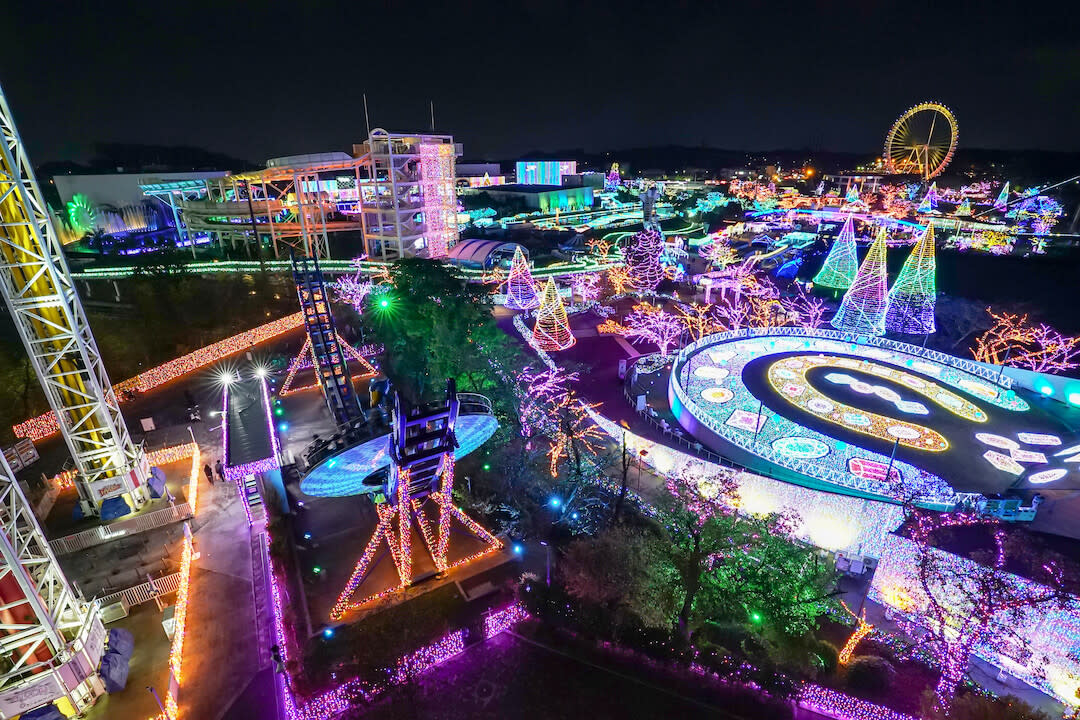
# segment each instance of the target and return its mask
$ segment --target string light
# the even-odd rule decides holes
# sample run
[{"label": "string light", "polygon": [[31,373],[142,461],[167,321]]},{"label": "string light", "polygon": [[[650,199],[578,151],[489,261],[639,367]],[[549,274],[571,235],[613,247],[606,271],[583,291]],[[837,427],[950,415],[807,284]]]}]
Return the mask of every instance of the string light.
[{"label": "string light", "polygon": [[450,143],[424,143],[419,146],[420,168],[420,181],[423,211],[424,232],[429,258],[435,259],[446,257],[448,251],[458,239],[456,191],[454,181],[454,145]]},{"label": "string light", "polygon": [[854,281],[858,267],[852,215],[848,215],[840,233],[834,241],[821,269],[814,277],[813,283],[824,287],[843,290],[849,288]]},{"label": "string light", "polygon": [[629,275],[630,284],[636,291],[654,291],[664,277],[664,269],[660,262],[660,257],[664,248],[663,238],[656,229],[649,228],[641,232],[637,233],[623,250],[627,270]]},{"label": "string light", "polygon": [[883,335],[885,330],[886,296],[887,277],[886,270],[886,231],[883,226],[871,246],[850,287],[844,295],[841,305],[831,322],[833,328],[854,334],[866,334]]},{"label": "string light", "polygon": [[895,332],[910,334],[929,334],[935,332],[936,282],[935,238],[933,226],[929,224],[903,265],[901,271],[888,295],[888,306],[885,323],[888,329]]},{"label": "string light", "polygon": [[[281,398],[300,392],[319,387],[318,375],[315,369],[316,362],[310,336],[306,334],[304,344],[300,351],[290,364],[286,377],[278,393]],[[375,368],[364,356],[361,351],[357,349],[335,333],[337,341],[343,352],[347,362],[351,360],[360,365],[359,371],[351,376],[353,382],[366,378],[375,376],[378,372]],[[292,384],[298,372],[307,369],[311,369],[313,380],[310,384],[294,388]]]},{"label": "string light", "polygon": [[[170,361],[113,386],[115,393],[122,395],[127,391],[146,392],[165,383],[218,361],[227,356],[248,350],[253,346],[299,327],[303,324],[303,313],[297,313],[230,337]],[[13,426],[16,438],[28,438],[35,441],[46,438],[60,430],[55,413],[51,411]]]},{"label": "string light", "polygon": [[799,704],[828,716],[844,720],[919,720],[914,717],[871,702],[853,697],[842,692],[808,683],[801,688],[798,697]]},{"label": "string light", "polygon": [[548,351],[559,351],[568,349],[575,344],[576,340],[570,328],[565,308],[553,279],[549,278],[544,290],[539,308],[536,312],[536,320],[532,334],[534,341]]},{"label": "string light", "polygon": [[536,283],[532,276],[528,262],[525,257],[521,247],[516,245],[509,274],[506,281],[506,306],[515,309],[528,310],[540,306],[540,300],[537,294]]}]

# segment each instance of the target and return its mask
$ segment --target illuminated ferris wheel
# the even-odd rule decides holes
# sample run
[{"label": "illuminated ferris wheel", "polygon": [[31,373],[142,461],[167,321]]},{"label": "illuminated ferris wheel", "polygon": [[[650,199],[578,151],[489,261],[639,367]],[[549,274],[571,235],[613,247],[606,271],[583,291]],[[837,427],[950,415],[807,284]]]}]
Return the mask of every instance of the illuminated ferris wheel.
[{"label": "illuminated ferris wheel", "polygon": [[926,102],[911,107],[893,124],[885,140],[883,159],[887,172],[918,175],[925,180],[935,177],[941,173],[951,160],[956,149],[958,135],[956,119],[950,110],[940,103]]}]

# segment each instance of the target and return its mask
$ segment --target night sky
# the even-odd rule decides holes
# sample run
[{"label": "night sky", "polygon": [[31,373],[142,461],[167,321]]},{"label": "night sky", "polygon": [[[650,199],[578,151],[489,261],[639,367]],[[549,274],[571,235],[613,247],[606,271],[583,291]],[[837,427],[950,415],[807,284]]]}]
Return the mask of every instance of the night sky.
[{"label": "night sky", "polygon": [[346,149],[365,136],[362,93],[368,94],[372,124],[394,130],[428,129],[428,99],[435,100],[436,130],[455,134],[469,158],[507,158],[536,149],[584,148],[589,151],[664,144],[705,145],[733,149],[802,148],[876,153],[891,122],[908,106],[931,98],[946,103],[958,116],[961,147],[1080,150],[1080,13],[1063,3],[856,2],[752,3],[553,0],[518,2],[344,2],[296,1],[58,2],[10,2],[4,15],[6,47],[0,77],[34,162],[89,159],[96,141],[198,146],[260,163],[271,156]]}]

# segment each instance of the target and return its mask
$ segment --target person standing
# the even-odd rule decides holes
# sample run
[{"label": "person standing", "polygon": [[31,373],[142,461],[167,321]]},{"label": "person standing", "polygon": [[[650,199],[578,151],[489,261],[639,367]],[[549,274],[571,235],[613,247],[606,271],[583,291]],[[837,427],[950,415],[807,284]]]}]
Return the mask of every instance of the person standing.
[{"label": "person standing", "polygon": [[210,484],[214,485],[213,470],[209,463],[204,464],[204,472]]},{"label": "person standing", "polygon": [[219,458],[216,462],[215,467],[216,473],[219,481],[225,481],[223,470],[224,470],[222,460]]}]

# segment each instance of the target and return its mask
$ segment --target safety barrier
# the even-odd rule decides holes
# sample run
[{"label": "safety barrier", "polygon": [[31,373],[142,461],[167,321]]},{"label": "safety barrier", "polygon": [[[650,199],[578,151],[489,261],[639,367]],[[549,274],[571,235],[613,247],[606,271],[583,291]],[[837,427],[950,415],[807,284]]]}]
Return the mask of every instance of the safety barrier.
[{"label": "safety barrier", "polygon": [[68,554],[106,543],[123,536],[137,534],[185,520],[193,516],[189,503],[184,502],[129,519],[100,526],[50,541],[50,545],[56,555]]}]

